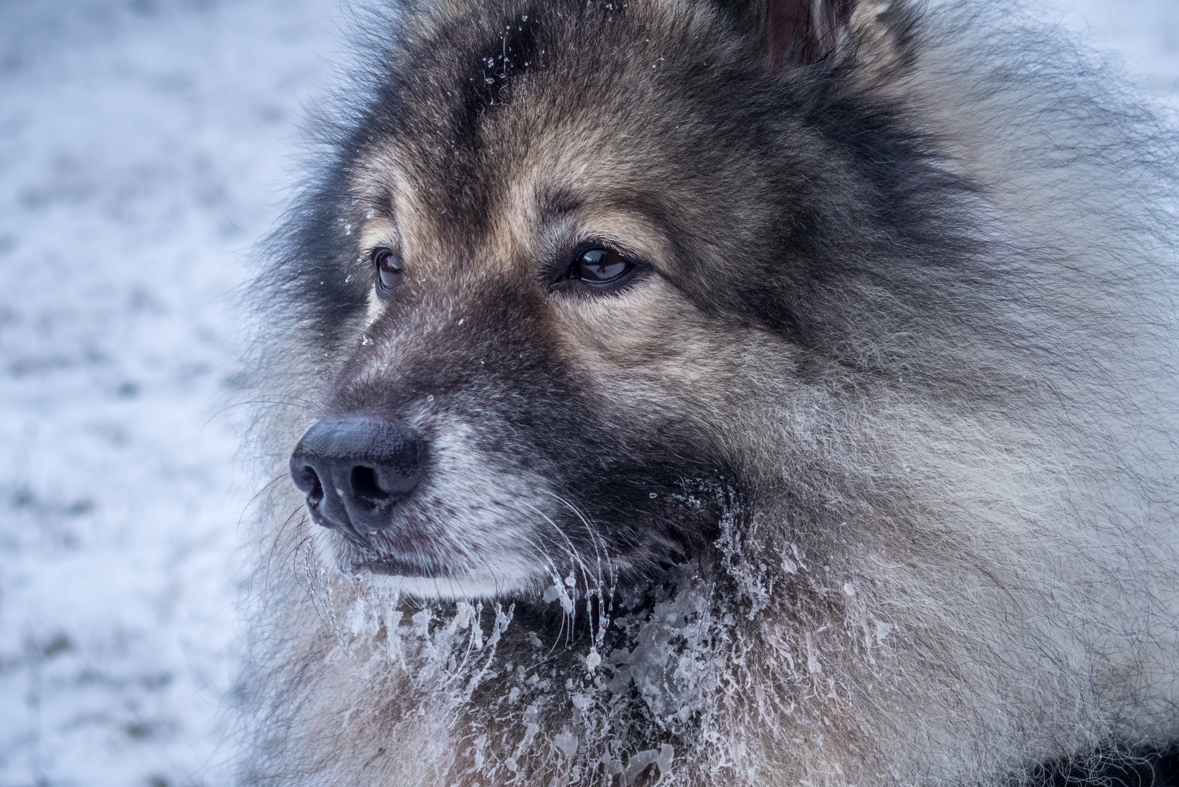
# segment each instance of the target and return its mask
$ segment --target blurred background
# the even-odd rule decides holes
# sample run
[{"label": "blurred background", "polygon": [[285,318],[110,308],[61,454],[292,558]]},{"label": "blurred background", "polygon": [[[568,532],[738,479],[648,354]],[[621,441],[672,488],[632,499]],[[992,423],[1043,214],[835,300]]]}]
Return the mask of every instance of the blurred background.
[{"label": "blurred background", "polygon": [[[230,784],[235,745],[233,720],[225,705],[243,627],[235,612],[244,577],[250,499],[262,484],[241,461],[232,408],[249,397],[234,384],[248,318],[235,308],[239,289],[249,275],[253,245],[273,226],[295,181],[303,120],[329,85],[346,48],[339,0],[0,0],[0,787],[55,785],[162,787]],[[1173,107],[1179,106],[1179,0],[1049,0],[1048,16],[1120,55],[1134,82]]]}]

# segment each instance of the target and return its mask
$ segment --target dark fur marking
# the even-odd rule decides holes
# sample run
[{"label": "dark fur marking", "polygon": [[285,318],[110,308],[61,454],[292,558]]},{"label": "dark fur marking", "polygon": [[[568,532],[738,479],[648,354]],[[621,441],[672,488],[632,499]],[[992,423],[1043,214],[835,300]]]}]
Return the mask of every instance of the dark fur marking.
[{"label": "dark fur marking", "polygon": [[1031,783],[1037,787],[1083,787],[1087,785],[1101,785],[1105,787],[1179,787],[1179,748],[1133,748],[1117,747],[1097,752],[1086,759],[1071,758],[1038,766],[1031,774]]},{"label": "dark fur marking", "polygon": [[[366,309],[367,278],[354,276],[350,283],[341,272],[356,253],[355,234],[348,235],[349,213],[347,209],[347,168],[341,156],[328,171],[318,188],[310,192],[292,208],[283,225],[268,241],[275,259],[281,260],[267,280],[283,295],[271,300],[271,304],[299,304],[316,324],[329,327],[320,340],[329,343],[341,341],[350,331],[350,322]],[[294,250],[292,254],[280,254],[276,251],[283,248]]]},{"label": "dark fur marking", "polygon": [[542,224],[552,222],[561,216],[572,212],[580,206],[581,202],[570,190],[559,188],[550,191],[539,198],[539,217]]},{"label": "dark fur marking", "polygon": [[456,119],[456,141],[472,149],[479,147],[479,130],[483,115],[504,102],[509,85],[529,68],[538,55],[537,30],[538,21],[536,11],[519,13],[497,38],[487,43],[478,53],[478,61],[473,70],[466,73],[457,92],[463,97]]}]

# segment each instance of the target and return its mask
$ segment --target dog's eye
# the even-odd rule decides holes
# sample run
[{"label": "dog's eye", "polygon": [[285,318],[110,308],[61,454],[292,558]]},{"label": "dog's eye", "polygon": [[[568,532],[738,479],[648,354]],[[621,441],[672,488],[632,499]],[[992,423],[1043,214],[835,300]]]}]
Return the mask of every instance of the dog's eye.
[{"label": "dog's eye", "polygon": [[575,261],[571,273],[571,278],[576,278],[589,284],[598,285],[610,284],[619,280],[633,268],[632,263],[613,250],[601,247],[592,247],[581,251]]},{"label": "dog's eye", "polygon": [[371,259],[377,272],[378,286],[379,291],[386,294],[391,293],[399,286],[402,276],[402,264],[398,256],[393,250],[386,247],[378,247],[371,252]]}]

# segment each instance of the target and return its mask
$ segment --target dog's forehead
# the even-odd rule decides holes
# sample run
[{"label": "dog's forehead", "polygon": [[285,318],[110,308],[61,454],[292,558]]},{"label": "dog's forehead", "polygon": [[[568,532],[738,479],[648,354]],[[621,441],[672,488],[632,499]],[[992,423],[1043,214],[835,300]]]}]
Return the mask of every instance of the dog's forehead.
[{"label": "dog's forehead", "polygon": [[673,130],[692,125],[693,108],[674,78],[660,70],[682,67],[674,61],[680,53],[646,23],[642,3],[613,11],[604,4],[561,6],[548,2],[544,6],[478,10],[424,26],[409,38],[402,64],[405,72],[386,86],[383,116],[373,118],[373,133],[354,169],[354,187],[367,204],[387,204],[401,241],[431,257],[453,257],[476,248],[504,261],[535,245],[537,229],[576,211],[582,221],[605,213],[634,214],[636,205],[667,191],[656,161],[668,158],[692,159],[694,142],[685,134],[679,151]]}]

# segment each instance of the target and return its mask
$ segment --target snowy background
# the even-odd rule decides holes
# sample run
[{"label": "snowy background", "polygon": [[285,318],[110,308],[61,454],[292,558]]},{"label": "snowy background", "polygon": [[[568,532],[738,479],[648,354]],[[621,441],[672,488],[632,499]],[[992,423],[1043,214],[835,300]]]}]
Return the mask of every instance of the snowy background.
[{"label": "snowy background", "polygon": [[[260,481],[242,468],[228,407],[247,398],[233,382],[245,317],[234,312],[235,291],[245,280],[252,245],[277,219],[292,180],[301,120],[329,82],[342,48],[338,0],[0,0],[0,787],[59,785],[165,787],[229,784],[235,738],[223,704],[241,631],[235,611],[243,568],[244,517]],[[1123,53],[1128,70],[1146,90],[1179,107],[1179,0],[1051,0],[1052,17]]]}]

